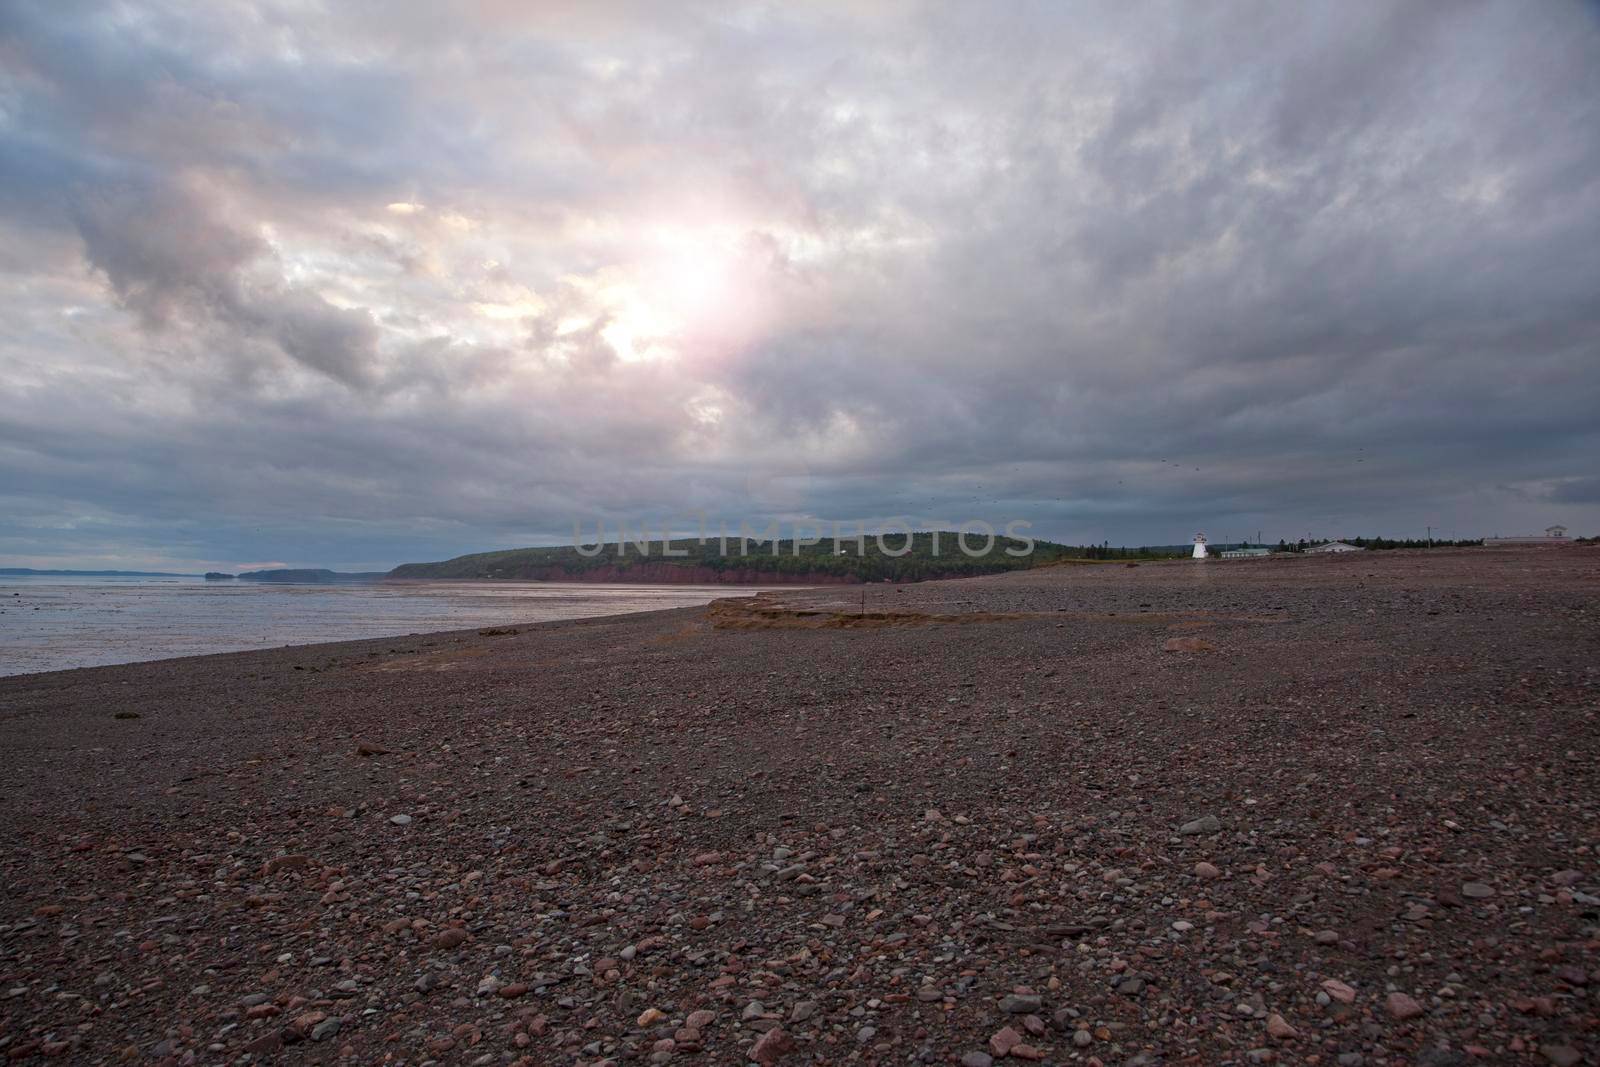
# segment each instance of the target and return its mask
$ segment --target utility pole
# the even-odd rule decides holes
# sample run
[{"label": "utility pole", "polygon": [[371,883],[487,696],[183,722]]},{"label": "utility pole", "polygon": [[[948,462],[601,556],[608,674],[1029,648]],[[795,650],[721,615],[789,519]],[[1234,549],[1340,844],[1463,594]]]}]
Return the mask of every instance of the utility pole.
[{"label": "utility pole", "polygon": [[1427,547],[1431,549],[1431,524],[1427,528]]}]

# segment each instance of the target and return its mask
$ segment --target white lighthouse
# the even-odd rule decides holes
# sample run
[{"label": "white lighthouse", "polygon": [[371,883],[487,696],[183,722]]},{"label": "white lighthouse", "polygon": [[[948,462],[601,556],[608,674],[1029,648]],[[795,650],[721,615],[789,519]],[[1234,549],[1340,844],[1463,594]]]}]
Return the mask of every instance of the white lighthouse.
[{"label": "white lighthouse", "polygon": [[1192,556],[1193,559],[1204,559],[1208,558],[1208,554],[1206,536],[1202,533],[1197,533],[1194,538],[1194,546]]}]

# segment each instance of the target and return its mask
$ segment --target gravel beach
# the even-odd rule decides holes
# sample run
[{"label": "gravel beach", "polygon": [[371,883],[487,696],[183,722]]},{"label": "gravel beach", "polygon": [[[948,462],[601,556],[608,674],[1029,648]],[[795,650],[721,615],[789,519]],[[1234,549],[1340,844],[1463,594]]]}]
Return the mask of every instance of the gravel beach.
[{"label": "gravel beach", "polygon": [[0,679],[0,1062],[212,1064],[944,1063],[1431,1065],[1600,1063],[1600,549],[1568,547],[1058,567],[982,579],[788,591],[651,614],[213,656]]}]

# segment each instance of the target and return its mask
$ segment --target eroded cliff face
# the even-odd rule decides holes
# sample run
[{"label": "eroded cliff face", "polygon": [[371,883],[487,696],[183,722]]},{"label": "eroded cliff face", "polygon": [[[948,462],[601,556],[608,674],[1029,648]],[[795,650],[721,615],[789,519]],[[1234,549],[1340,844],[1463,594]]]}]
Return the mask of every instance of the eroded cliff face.
[{"label": "eroded cliff face", "polygon": [[735,569],[718,569],[697,565],[677,565],[664,562],[642,561],[624,566],[609,565],[580,571],[569,571],[560,566],[518,568],[494,575],[496,579],[507,580],[594,583],[791,585],[860,584],[857,577],[816,572],[788,572],[768,571],[752,566]]}]

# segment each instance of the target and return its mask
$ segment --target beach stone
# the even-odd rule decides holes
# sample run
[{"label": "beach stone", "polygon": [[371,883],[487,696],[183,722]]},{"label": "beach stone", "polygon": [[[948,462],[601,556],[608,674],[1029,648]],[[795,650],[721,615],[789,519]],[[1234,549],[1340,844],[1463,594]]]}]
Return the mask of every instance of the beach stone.
[{"label": "beach stone", "polygon": [[1332,999],[1344,1004],[1354,1003],[1357,995],[1355,989],[1342,981],[1330,978],[1323,981],[1320,986]]},{"label": "beach stone", "polygon": [[993,1057],[986,1053],[979,1051],[970,1051],[963,1055],[961,1061],[962,1067],[992,1067]]},{"label": "beach stone", "polygon": [[713,1023],[716,1017],[715,1013],[709,1010],[702,1009],[690,1013],[686,1019],[685,1024],[688,1028],[703,1032]]},{"label": "beach stone", "polygon": [[810,1000],[804,1000],[796,1003],[791,1010],[789,1020],[792,1024],[808,1021],[815,1015],[818,1008],[817,1002]]},{"label": "beach stone", "polygon": [[397,814],[390,817],[389,822],[397,826],[404,826],[409,825],[412,821],[412,817],[405,814]]},{"label": "beach stone", "polygon": [[1194,871],[1195,875],[1203,880],[1214,880],[1220,877],[1221,871],[1217,867],[1210,863],[1205,861],[1201,861],[1195,864]]},{"label": "beach stone", "polygon": [[309,1035],[312,1041],[319,1042],[323,1041],[338,1034],[341,1027],[341,1021],[339,1017],[330,1017],[317,1024],[312,1029]]},{"label": "beach stone", "polygon": [[273,1030],[250,1041],[244,1047],[244,1051],[257,1056],[267,1055],[279,1051],[283,1046],[282,1032],[278,1030]]},{"label": "beach stone", "polygon": [[1385,1000],[1386,1009],[1392,1018],[1403,1021],[1423,1015],[1425,1011],[1418,1002],[1408,995],[1400,992],[1391,992]]},{"label": "beach stone", "polygon": [[748,1055],[751,1060],[766,1067],[794,1051],[797,1046],[793,1038],[781,1028],[775,1028],[768,1031],[752,1045]]},{"label": "beach stone", "polygon": [[1461,896],[1472,899],[1486,899],[1495,895],[1495,890],[1487,884],[1479,882],[1466,882],[1461,887]]},{"label": "beach stone", "polygon": [[1081,1048],[1088,1047],[1093,1041],[1093,1035],[1088,1029],[1080,1029],[1073,1032],[1072,1041],[1075,1046]]},{"label": "beach stone", "polygon": [[1215,833],[1220,831],[1222,827],[1219,819],[1213,815],[1206,815],[1185,823],[1179,828],[1180,835],[1190,836]]},{"label": "beach stone", "polygon": [[1556,1067],[1575,1067],[1583,1061],[1583,1055],[1576,1049],[1567,1045],[1544,1044],[1540,1046],[1540,1054],[1547,1060]]},{"label": "beach stone", "polygon": [[1037,995],[1027,995],[1014,994],[1004,997],[999,1003],[1000,1010],[1009,1014],[1027,1014],[1037,1012],[1042,1009],[1042,998]]},{"label": "beach stone", "polygon": [[450,927],[441,931],[434,937],[433,942],[435,948],[447,950],[458,947],[468,939],[467,931],[458,927]]},{"label": "beach stone", "polygon": [[1274,1013],[1269,1016],[1266,1022],[1266,1031],[1269,1036],[1278,1039],[1291,1039],[1298,1036],[1298,1031],[1284,1019],[1282,1015]]},{"label": "beach stone", "polygon": [[994,1056],[1003,1057],[1009,1054],[1014,1047],[1021,1043],[1022,1036],[1010,1027],[1004,1027],[989,1038],[989,1050]]}]

